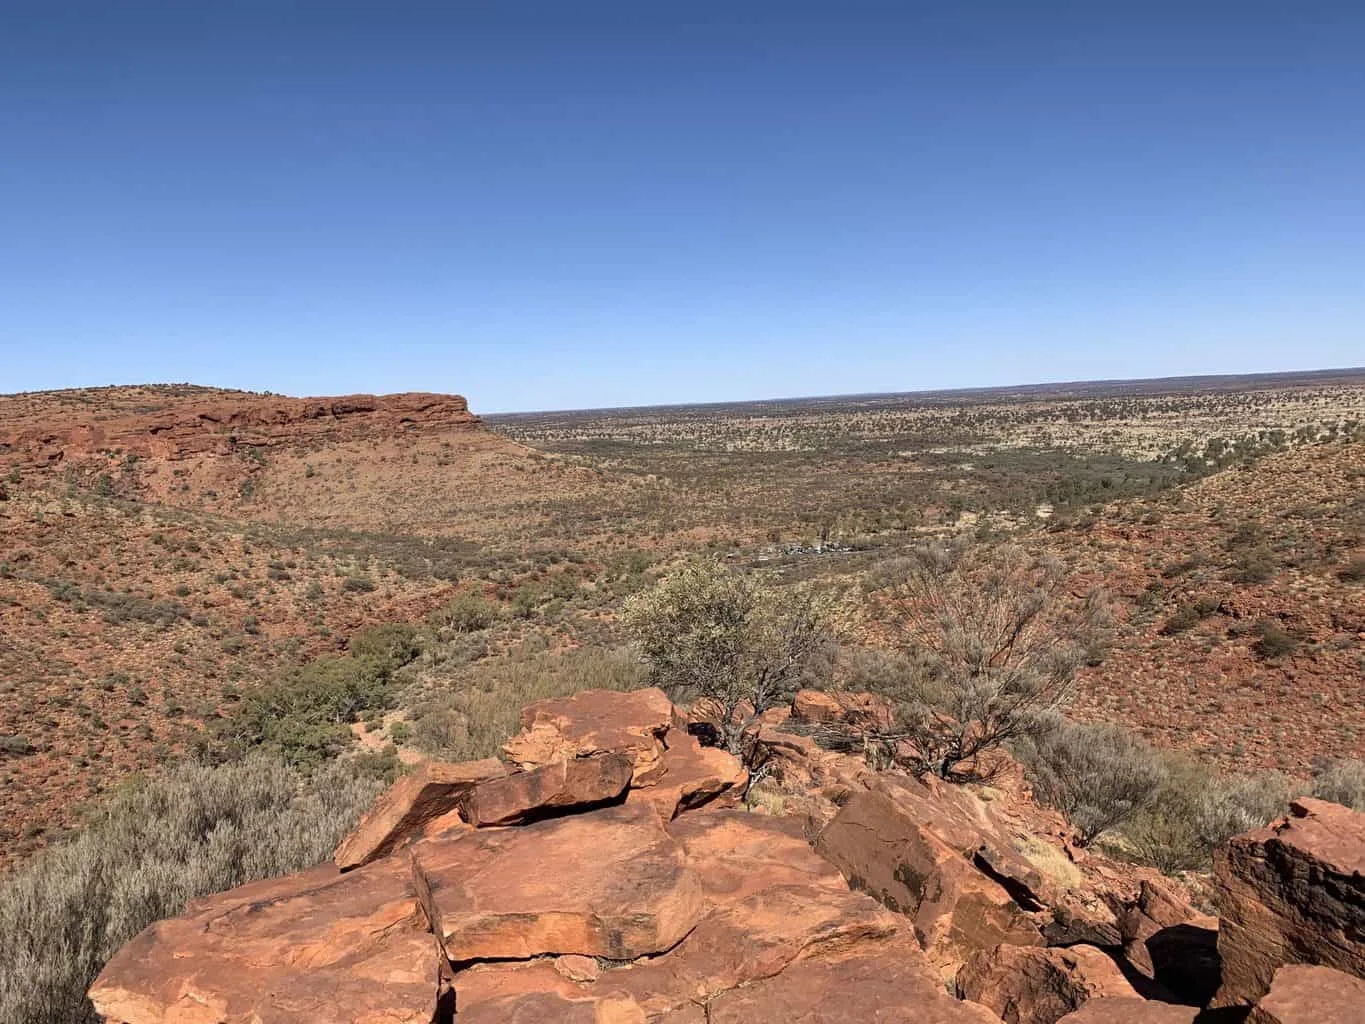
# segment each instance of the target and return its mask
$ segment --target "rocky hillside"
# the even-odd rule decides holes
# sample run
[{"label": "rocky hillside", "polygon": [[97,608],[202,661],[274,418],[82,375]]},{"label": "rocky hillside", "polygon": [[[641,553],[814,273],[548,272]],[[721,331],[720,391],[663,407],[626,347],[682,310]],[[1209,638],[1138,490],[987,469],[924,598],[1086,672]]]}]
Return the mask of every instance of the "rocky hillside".
[{"label": "rocky hillside", "polygon": [[595,691],[531,705],[500,759],[458,764],[428,763],[390,788],[336,852],[335,863],[199,900],[182,917],[152,925],[113,958],[90,991],[95,1007],[115,1024],[290,1022],[580,1022],[596,1024],[753,1024],[774,1021],[934,1024],[1081,1024],[1253,1020],[1260,1024],[1346,1024],[1365,1015],[1365,816],[1313,799],[1296,802],[1290,817],[1231,841],[1218,855],[1213,896],[1217,917],[1199,911],[1178,884],[1076,848],[1065,820],[1034,805],[1016,770],[1007,770],[995,787],[955,786],[870,770],[860,757],[821,750],[806,734],[813,725],[876,703],[809,693],[767,715],[752,738],[763,778],[751,780],[737,759],[696,741],[691,716],[654,689],[624,694]]}]

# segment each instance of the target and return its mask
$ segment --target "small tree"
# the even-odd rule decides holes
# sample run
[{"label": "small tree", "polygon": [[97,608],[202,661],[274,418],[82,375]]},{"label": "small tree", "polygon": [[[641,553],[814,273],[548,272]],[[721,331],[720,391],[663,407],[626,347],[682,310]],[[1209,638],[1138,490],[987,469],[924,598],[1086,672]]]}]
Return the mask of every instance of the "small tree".
[{"label": "small tree", "polygon": [[832,640],[827,605],[812,594],[774,590],[713,563],[695,563],[684,567],[650,591],[634,596],[626,605],[626,623],[650,666],[650,678],[677,699],[705,698],[715,703],[723,745],[731,754],[742,755],[745,731],[759,715],[792,695],[811,666]]},{"label": "small tree", "polygon": [[893,746],[896,759],[916,771],[951,779],[981,778],[991,770],[981,755],[1046,728],[1053,713],[1070,702],[1077,668],[1102,657],[1110,622],[1106,599],[1097,590],[1077,599],[1069,593],[1062,564],[1053,557],[1031,555],[1020,548],[933,544],[892,565],[891,601],[910,659],[891,694],[897,705],[898,728],[884,739]]}]

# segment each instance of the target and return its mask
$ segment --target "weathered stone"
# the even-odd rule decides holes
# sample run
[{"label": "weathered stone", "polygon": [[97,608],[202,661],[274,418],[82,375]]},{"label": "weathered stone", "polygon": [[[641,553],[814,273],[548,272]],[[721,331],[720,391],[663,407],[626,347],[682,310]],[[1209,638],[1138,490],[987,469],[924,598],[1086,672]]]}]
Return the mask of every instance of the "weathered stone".
[{"label": "weathered stone", "polygon": [[[724,992],[708,1004],[704,1016],[691,1019],[712,1024],[756,1024],[760,1022],[789,1022],[795,1024],[843,1024],[854,1021],[884,1024],[999,1024],[999,1019],[978,1005],[960,1002],[946,994],[939,981],[918,959],[913,942],[908,936],[898,942],[860,945],[842,955],[833,955],[801,961],[776,976]],[[685,1012],[660,1018],[662,1024],[690,1024]]]},{"label": "weathered stone", "polygon": [[1365,980],[1327,967],[1307,965],[1286,965],[1276,970],[1269,993],[1263,997],[1247,1018],[1247,1024],[1358,1024],[1365,1019]]},{"label": "weathered stone", "polygon": [[464,806],[464,818],[477,827],[515,824],[571,808],[592,806],[621,797],[629,787],[634,769],[634,760],[627,752],[611,752],[553,762],[524,772],[518,772],[481,782],[474,787]]},{"label": "weathered stone", "polygon": [[506,758],[525,770],[562,760],[609,752],[627,752],[633,757],[635,786],[652,784],[662,771],[662,759],[666,748],[663,739],[675,722],[675,708],[661,689],[649,688],[625,693],[605,690],[586,690],[569,697],[538,701],[522,709],[522,732],[507,742],[503,749]]},{"label": "weathered stone", "polygon": [[1197,1008],[1174,1004],[1163,1003],[1132,997],[1100,997],[1089,1000],[1079,1009],[1061,1018],[1058,1024],[1193,1024],[1200,1012]]},{"label": "weathered stone", "polygon": [[319,1021],[361,1024],[431,1024],[439,997],[439,951],[417,905],[408,864],[396,857],[343,875],[329,864],[297,875],[250,884],[192,904],[184,916],[151,925],[111,959],[89,992],[99,1014],[118,1024],[313,1024]]},{"label": "weathered stone", "polygon": [[570,954],[555,958],[555,970],[562,976],[571,981],[579,983],[586,983],[596,981],[600,976],[601,971],[597,961],[592,958],[575,954]]},{"label": "weathered stone", "polygon": [[960,996],[988,1007],[1008,1024],[1052,1024],[1093,998],[1115,996],[1138,997],[1113,960],[1102,951],[1093,947],[1043,948],[1002,945],[994,949],[975,953],[957,975],[957,987]]},{"label": "weathered stone", "polygon": [[1001,885],[977,869],[966,857],[883,792],[861,792],[853,796],[819,837],[817,851],[838,866],[853,887],[869,892],[892,909],[910,916],[931,962],[949,976],[976,950],[990,949],[1003,943],[1041,946],[1044,940],[1037,926]]},{"label": "weathered stone", "polygon": [[808,725],[832,723],[842,723],[850,726],[883,729],[892,725],[892,713],[890,701],[886,697],[864,692],[838,691],[822,691],[803,689],[795,694],[791,707],[791,718]]},{"label": "weathered stone", "polygon": [[508,768],[496,759],[457,763],[425,762],[412,773],[396,780],[338,847],[334,855],[335,864],[342,870],[349,870],[386,856],[408,841],[424,833],[429,823],[456,810],[478,783],[506,775]]},{"label": "weathered stone", "polygon": [[443,938],[455,961],[573,953],[629,960],[669,949],[699,921],[705,905],[697,875],[686,865],[683,848],[666,833],[657,815],[648,807],[614,806],[577,815],[552,819],[512,829],[479,830],[422,842],[414,848],[443,916]]},{"label": "weathered stone", "polygon": [[1276,970],[1284,964],[1315,963],[1365,978],[1365,815],[1325,801],[1304,798],[1291,804],[1291,815],[1264,828],[1233,838],[1215,853],[1215,869],[1221,924],[1217,947],[1222,960],[1222,985],[1213,1003],[1218,1007],[1255,1004],[1269,989]]},{"label": "weathered stone", "polygon": [[703,747],[695,736],[678,733],[670,735],[670,745],[663,755],[657,781],[644,788],[632,789],[626,801],[650,804],[666,822],[681,813],[719,800],[733,804],[742,793],[748,774],[736,757],[717,747]]}]

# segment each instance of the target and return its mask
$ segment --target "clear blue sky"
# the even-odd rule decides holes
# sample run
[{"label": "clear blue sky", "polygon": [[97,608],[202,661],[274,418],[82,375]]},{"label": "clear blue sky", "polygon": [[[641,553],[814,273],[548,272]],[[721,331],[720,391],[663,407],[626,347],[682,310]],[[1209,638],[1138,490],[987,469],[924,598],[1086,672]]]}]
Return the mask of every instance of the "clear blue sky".
[{"label": "clear blue sky", "polygon": [[451,0],[423,3],[0,1],[0,391],[173,380],[302,394],[421,389],[463,392],[480,412],[1365,364],[1365,4],[1273,2],[873,3]]}]

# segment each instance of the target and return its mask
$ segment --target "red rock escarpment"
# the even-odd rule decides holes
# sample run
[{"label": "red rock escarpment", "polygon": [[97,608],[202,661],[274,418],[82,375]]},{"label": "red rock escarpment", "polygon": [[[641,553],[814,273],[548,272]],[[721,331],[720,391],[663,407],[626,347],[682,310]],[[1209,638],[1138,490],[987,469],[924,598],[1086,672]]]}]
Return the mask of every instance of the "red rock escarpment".
[{"label": "red rock escarpment", "polygon": [[84,414],[57,422],[0,424],[0,461],[38,466],[60,463],[111,450],[139,457],[173,460],[201,455],[228,454],[241,448],[259,448],[418,431],[424,432],[476,428],[480,423],[462,396],[421,393],[407,393],[381,396],[367,395],[308,398],[244,395],[239,398],[193,403],[181,402],[163,411],[100,418]]}]

